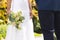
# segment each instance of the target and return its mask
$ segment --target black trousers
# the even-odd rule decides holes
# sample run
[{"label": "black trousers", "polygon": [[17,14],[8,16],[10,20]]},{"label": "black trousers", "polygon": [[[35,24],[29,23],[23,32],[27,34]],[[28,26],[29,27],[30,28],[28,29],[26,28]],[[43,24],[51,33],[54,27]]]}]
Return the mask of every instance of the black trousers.
[{"label": "black trousers", "polygon": [[57,35],[57,40],[60,40],[60,11],[51,11],[43,10],[39,10],[38,13],[40,21],[41,28],[43,33],[44,39],[45,40],[54,40],[53,33],[54,28],[55,29],[56,37]]}]

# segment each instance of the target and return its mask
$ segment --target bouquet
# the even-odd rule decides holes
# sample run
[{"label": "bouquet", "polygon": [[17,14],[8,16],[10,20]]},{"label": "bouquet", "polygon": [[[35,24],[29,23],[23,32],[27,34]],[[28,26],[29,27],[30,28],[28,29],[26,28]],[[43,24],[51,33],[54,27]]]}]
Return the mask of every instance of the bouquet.
[{"label": "bouquet", "polygon": [[22,13],[23,12],[19,11],[16,13],[15,14],[12,10],[9,16],[9,19],[12,24],[16,26],[17,29],[21,29],[20,24],[23,22],[24,18],[22,15]]}]

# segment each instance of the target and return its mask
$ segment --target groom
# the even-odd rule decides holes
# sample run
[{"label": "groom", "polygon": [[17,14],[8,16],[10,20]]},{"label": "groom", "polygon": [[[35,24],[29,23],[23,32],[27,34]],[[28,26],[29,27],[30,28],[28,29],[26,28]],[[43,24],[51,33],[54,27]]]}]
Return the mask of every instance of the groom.
[{"label": "groom", "polygon": [[53,29],[55,29],[56,37],[57,35],[57,40],[60,40],[60,0],[36,0],[36,2],[37,4],[39,17],[42,30],[44,36],[44,40],[54,40],[53,33]]}]

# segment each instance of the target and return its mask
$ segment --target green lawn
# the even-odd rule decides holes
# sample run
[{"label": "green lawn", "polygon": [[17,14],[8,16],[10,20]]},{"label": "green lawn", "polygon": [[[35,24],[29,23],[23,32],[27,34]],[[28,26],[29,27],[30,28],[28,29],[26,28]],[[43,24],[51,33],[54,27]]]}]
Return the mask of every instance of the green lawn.
[{"label": "green lawn", "polygon": [[34,35],[35,37],[42,36],[42,34],[34,33]]}]

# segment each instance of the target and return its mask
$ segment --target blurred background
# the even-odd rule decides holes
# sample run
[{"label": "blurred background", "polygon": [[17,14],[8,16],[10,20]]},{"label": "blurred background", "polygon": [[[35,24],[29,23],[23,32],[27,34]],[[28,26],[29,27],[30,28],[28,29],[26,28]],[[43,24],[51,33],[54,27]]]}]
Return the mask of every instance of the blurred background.
[{"label": "blurred background", "polygon": [[[8,21],[8,15],[6,15],[7,2],[7,0],[0,0],[0,39],[1,40],[1,38],[5,38],[6,34],[6,30]],[[35,0],[30,0],[30,2],[32,6],[32,8],[33,18],[32,18],[34,26],[34,35],[36,36],[40,36],[41,32],[42,34],[41,29],[38,16],[38,10],[36,6]]]}]

